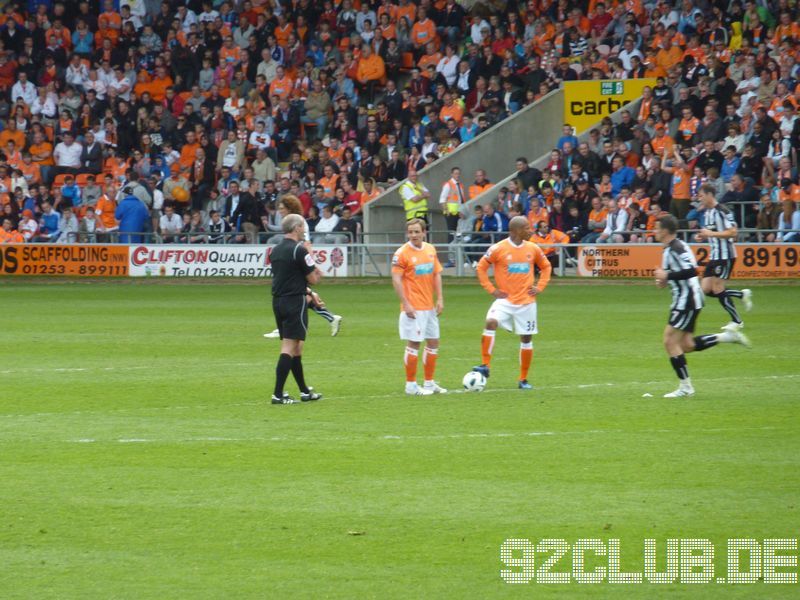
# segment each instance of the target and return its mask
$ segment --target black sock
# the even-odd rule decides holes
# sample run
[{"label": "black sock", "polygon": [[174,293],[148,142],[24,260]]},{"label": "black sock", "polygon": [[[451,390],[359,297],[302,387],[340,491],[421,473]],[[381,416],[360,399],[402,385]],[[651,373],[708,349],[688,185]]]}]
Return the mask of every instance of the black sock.
[{"label": "black sock", "polygon": [[717,295],[718,299],[720,303],[723,307],[729,314],[731,318],[734,323],[740,323],[742,322],[735,307],[729,291],[726,290],[721,293]]},{"label": "black sock", "polygon": [[308,393],[309,390],[305,382],[301,356],[296,356],[292,358],[291,371],[297,384],[299,388],[302,393]]},{"label": "black sock", "polygon": [[702,351],[708,348],[710,348],[718,344],[717,335],[705,335],[694,337],[695,351]]},{"label": "black sock", "polygon": [[670,357],[671,364],[677,375],[680,380],[686,380],[689,376],[688,369],[684,353],[676,357]]},{"label": "black sock", "polygon": [[311,306],[311,309],[330,323],[333,321],[334,317],[332,313],[326,309],[316,306]]},{"label": "black sock", "polygon": [[731,290],[729,289],[725,291],[727,295],[734,298],[743,298],[743,292],[739,290]]},{"label": "black sock", "polygon": [[279,358],[276,368],[276,379],[274,391],[274,396],[278,398],[282,397],[286,380],[292,368],[292,357],[288,354],[282,353]]}]

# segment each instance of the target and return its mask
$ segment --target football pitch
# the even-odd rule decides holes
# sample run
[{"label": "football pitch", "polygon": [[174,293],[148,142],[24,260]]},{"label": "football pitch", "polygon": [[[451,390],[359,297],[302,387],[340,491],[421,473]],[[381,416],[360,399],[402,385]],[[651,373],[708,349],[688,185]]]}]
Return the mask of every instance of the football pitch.
[{"label": "football pitch", "polygon": [[[668,291],[637,283],[586,284],[555,279],[540,298],[531,392],[516,390],[518,338],[498,331],[491,379],[485,392],[409,398],[403,394],[402,344],[397,336],[398,303],[388,282],[352,282],[318,287],[331,309],[345,316],[340,336],[331,339],[326,322],[312,314],[304,361],[307,381],[326,396],[321,402],[290,406],[269,405],[279,342],[261,337],[273,328],[268,283],[189,282],[3,281],[0,377],[0,598],[484,598],[491,597],[762,598],[797,597],[800,585],[683,585],[546,584],[508,585],[502,577],[501,551],[504,540],[582,539],[619,540],[622,571],[643,572],[643,540],[656,539],[661,572],[668,538],[703,538],[715,545],[715,576],[727,574],[725,544],[729,538],[800,538],[800,452],[799,285],[753,285],[755,309],[744,318],[754,349],[728,344],[687,356],[697,395],[689,399],[662,399],[677,383],[660,342],[669,304]],[[480,336],[490,298],[475,282],[446,283],[438,382],[457,391],[464,373],[479,362]],[[728,316],[712,298],[699,319],[698,333],[716,333]],[[549,571],[571,573],[574,551],[569,551]],[[607,557],[587,553],[587,570],[609,563]],[[551,553],[534,553],[537,570]]]}]

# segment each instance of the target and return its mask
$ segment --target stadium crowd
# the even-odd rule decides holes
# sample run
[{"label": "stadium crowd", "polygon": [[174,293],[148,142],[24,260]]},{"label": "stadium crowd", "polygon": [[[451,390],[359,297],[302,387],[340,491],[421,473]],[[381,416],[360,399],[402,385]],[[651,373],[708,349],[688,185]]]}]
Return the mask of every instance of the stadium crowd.
[{"label": "stadium crowd", "polygon": [[[414,178],[417,171],[569,80],[657,77],[636,115],[627,113],[620,124],[605,122],[581,145],[568,127],[542,173],[521,164],[519,177],[479,219],[498,229],[515,210],[574,239],[613,241],[646,239],[653,213],[668,209],[690,226],[697,218],[692,195],[704,181],[718,186],[724,202],[749,202],[743,225],[763,227],[773,239],[786,241],[800,224],[797,149],[800,136],[797,8],[788,0],[705,1],[435,0],[323,0],[269,0],[158,2],[150,0],[32,1],[6,4],[0,19],[0,181],[3,220],[0,241],[61,242],[113,239],[139,241],[138,232],[155,231],[169,241],[218,241],[232,231],[240,241],[280,230],[279,200],[288,193],[298,197],[311,226],[320,232],[359,233],[361,209],[387,186]],[[466,225],[450,219],[452,229]]]}]

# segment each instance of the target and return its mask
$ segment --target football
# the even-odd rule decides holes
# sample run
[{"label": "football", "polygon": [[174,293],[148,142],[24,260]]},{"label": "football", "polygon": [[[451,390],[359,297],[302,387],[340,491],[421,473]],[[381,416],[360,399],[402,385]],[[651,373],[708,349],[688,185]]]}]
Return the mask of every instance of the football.
[{"label": "football", "polygon": [[464,389],[469,392],[480,392],[486,387],[486,378],[480,373],[474,371],[470,371],[464,376],[462,381]]}]

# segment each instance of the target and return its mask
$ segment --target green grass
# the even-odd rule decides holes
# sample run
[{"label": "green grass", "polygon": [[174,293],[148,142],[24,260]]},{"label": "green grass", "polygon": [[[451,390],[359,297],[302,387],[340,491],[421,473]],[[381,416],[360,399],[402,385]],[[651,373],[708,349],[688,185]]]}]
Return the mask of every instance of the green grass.
[{"label": "green grass", "polygon": [[[320,287],[330,306],[346,316],[341,337],[329,338],[326,323],[313,315],[305,362],[308,380],[326,396],[320,404],[276,407],[268,405],[278,344],[260,335],[272,328],[268,285],[2,281],[0,341],[0,592],[2,598],[340,598],[631,597],[796,597],[798,585],[506,585],[501,578],[500,546],[505,538],[620,538],[623,570],[641,570],[644,538],[697,537],[710,539],[717,546],[717,576],[725,571],[724,543],[730,537],[800,537],[797,285],[755,287],[756,310],[745,318],[755,350],[725,345],[688,358],[698,395],[690,400],[661,399],[676,383],[660,341],[668,303],[667,292],[640,285],[580,285],[555,280],[540,301],[532,393],[516,391],[517,340],[499,333],[492,376],[485,393],[413,399],[403,395],[402,345],[396,331],[398,305],[388,285],[355,284]],[[462,375],[478,360],[479,338],[489,299],[477,285],[447,285],[438,380],[446,387],[459,388]],[[701,315],[699,333],[713,332],[727,320],[715,300]],[[569,562],[562,561],[553,570],[569,571]]]}]

